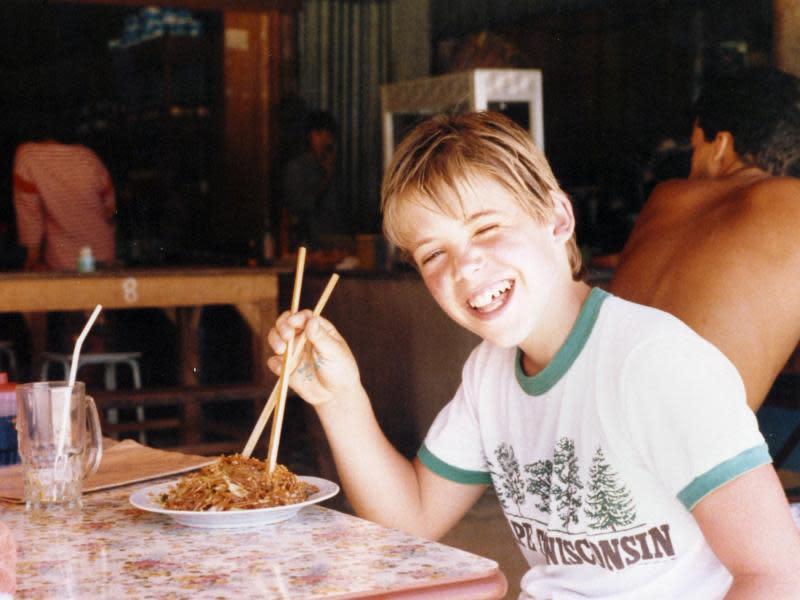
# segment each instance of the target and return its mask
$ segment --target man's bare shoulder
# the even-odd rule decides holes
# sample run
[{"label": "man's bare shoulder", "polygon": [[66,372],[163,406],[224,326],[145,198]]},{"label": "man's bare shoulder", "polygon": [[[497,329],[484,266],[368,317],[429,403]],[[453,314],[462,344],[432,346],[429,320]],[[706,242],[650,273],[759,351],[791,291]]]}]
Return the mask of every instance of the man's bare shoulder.
[{"label": "man's bare shoulder", "polygon": [[674,219],[683,219],[688,218],[708,206],[714,204],[722,197],[728,195],[731,186],[718,180],[710,179],[674,179],[662,182],[655,187],[648,198],[640,214],[641,222],[649,225],[652,221],[658,224],[664,224],[664,220],[670,222]]},{"label": "man's bare shoulder", "polygon": [[657,185],[656,185],[651,194],[650,200],[673,196],[675,194],[684,193],[697,187],[698,181],[702,180],[683,178],[664,180]]},{"label": "man's bare shoulder", "polygon": [[771,232],[784,231],[796,237],[800,224],[800,179],[785,177],[777,177],[762,180],[743,190],[736,201],[741,212],[740,217],[747,220],[752,226],[769,227]]},{"label": "man's bare shoulder", "polygon": [[625,246],[635,246],[645,239],[651,238],[657,231],[668,229],[692,219],[693,216],[710,195],[707,184],[685,179],[676,179],[663,182],[657,185],[651,193],[638,216],[633,230]]},{"label": "man's bare shoulder", "polygon": [[646,210],[652,210],[661,208],[663,204],[672,204],[677,201],[679,202],[688,195],[695,195],[700,187],[696,180],[684,179],[671,179],[660,183],[654,188],[648,198],[644,208]]},{"label": "man's bare shoulder", "polygon": [[800,216],[800,179],[785,177],[763,177],[755,180],[742,177],[706,178],[668,180],[658,185],[651,194],[640,215],[644,223],[650,224],[651,220],[655,223],[662,224],[673,219],[695,218],[720,211],[726,212],[739,210],[747,213],[748,218],[752,218],[755,214],[772,220],[785,218],[792,222]]},{"label": "man's bare shoulder", "polygon": [[651,205],[658,208],[665,204],[670,206],[691,205],[713,203],[718,200],[726,201],[741,194],[742,191],[750,189],[757,190],[759,185],[778,180],[800,181],[787,178],[764,178],[763,172],[759,179],[738,176],[676,179],[665,181],[656,186],[648,199],[646,206]]},{"label": "man's bare shoulder", "polygon": [[772,202],[788,209],[800,209],[800,179],[789,177],[771,177],[757,182],[748,188],[745,195],[748,199],[757,203]]}]

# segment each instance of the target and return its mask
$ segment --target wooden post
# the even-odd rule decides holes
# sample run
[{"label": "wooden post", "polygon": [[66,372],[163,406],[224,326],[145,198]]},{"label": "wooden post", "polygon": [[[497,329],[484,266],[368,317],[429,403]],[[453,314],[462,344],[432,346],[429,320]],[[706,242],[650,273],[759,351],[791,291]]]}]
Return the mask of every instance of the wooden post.
[{"label": "wooden post", "polygon": [[199,383],[200,351],[198,338],[199,328],[199,321],[201,313],[201,306],[193,307],[177,307],[176,312],[178,324],[181,363],[179,367],[179,382],[185,386],[195,386]]},{"label": "wooden post", "polygon": [[292,14],[272,10],[263,12],[241,11],[224,11],[224,51],[225,127],[225,175],[228,186],[227,195],[232,208],[226,209],[228,217],[222,224],[225,230],[222,234],[229,238],[244,236],[257,239],[260,245],[264,215],[272,212],[270,204],[275,201],[270,194],[274,187],[271,181],[274,156],[279,153],[276,116],[276,110],[286,89],[294,86],[293,75],[288,69],[293,66],[295,18]]},{"label": "wooden post", "polygon": [[774,60],[777,67],[793,75],[800,77],[800,4],[795,0],[773,0],[774,42]]}]

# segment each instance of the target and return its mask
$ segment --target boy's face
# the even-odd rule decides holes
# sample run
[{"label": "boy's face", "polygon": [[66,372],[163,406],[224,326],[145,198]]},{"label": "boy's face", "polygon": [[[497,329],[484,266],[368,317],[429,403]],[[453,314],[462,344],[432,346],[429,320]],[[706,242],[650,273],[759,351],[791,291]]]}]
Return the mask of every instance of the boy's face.
[{"label": "boy's face", "polygon": [[409,225],[409,249],[426,285],[441,308],[454,320],[468,330],[497,345],[504,347],[518,346],[536,331],[542,332],[550,302],[558,299],[554,293],[572,283],[572,278],[565,247],[572,234],[574,223],[568,199],[561,193],[553,194],[556,204],[554,214],[547,223],[541,223],[523,209],[503,186],[489,178],[482,178],[467,197],[462,198],[466,216],[451,217],[440,212],[431,204],[405,203],[400,218]]}]

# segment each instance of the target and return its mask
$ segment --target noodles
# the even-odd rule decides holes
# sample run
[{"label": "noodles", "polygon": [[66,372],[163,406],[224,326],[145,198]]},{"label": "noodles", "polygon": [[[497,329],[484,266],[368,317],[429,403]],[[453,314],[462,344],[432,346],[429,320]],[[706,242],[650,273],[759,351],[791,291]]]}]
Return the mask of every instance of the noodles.
[{"label": "noodles", "polygon": [[218,461],[180,479],[159,497],[160,502],[166,509],[193,511],[216,511],[239,510],[280,506],[302,502],[318,491],[317,487],[304,482],[282,465],[276,465],[271,478],[264,462],[254,458],[247,458],[235,453],[235,455],[221,457]]}]

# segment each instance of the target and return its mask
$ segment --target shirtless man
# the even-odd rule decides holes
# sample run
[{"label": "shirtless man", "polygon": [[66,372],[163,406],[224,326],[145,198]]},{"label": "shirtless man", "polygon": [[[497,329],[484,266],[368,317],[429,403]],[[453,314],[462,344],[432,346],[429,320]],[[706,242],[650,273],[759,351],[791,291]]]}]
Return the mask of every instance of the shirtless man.
[{"label": "shirtless man", "polygon": [[739,370],[744,381],[750,408],[757,410],[800,340],[800,180],[789,176],[800,177],[800,80],[776,70],[755,70],[721,80],[705,88],[695,104],[690,178],[668,181],[658,186],[649,198],[622,253],[610,290],[618,296],[665,310],[677,316],[724,352]]}]

